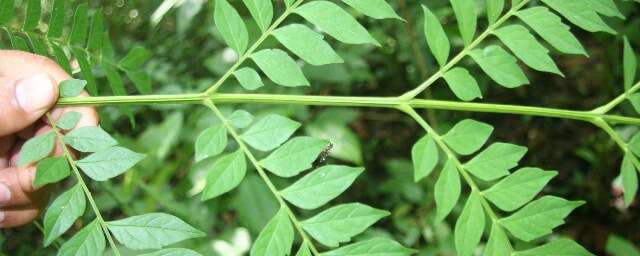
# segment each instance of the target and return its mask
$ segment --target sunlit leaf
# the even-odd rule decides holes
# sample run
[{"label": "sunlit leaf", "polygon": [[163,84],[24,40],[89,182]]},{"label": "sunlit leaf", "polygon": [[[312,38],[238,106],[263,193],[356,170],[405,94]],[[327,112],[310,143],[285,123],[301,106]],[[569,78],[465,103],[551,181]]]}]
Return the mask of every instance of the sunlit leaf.
[{"label": "sunlit leaf", "polygon": [[308,174],[293,184],[281,191],[281,195],[288,201],[298,207],[304,209],[314,209],[323,205],[336,197],[346,190],[364,170],[364,168],[355,168],[346,166],[332,165],[328,165],[319,168]]},{"label": "sunlit leaf", "polygon": [[203,232],[198,230],[176,217],[165,213],[150,213],[146,214],[134,216],[119,220],[106,222],[109,230],[118,241],[128,248],[136,250],[147,249],[159,249],[165,246],[173,244],[188,239],[206,236]]}]

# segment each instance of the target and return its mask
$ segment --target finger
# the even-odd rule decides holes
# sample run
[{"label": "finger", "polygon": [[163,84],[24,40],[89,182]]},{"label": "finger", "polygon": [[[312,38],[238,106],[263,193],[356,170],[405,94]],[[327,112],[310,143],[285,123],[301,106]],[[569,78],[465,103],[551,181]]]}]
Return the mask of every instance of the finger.
[{"label": "finger", "polygon": [[8,167],[9,165],[10,152],[14,144],[15,138],[12,134],[8,136],[0,138],[0,169],[2,169]]},{"label": "finger", "polygon": [[40,213],[39,207],[35,206],[29,206],[21,208],[13,209],[6,209],[0,210],[0,228],[11,228],[21,226],[29,223],[37,218]]},{"label": "finger", "polygon": [[0,207],[12,207],[33,204],[38,201],[35,193],[36,189],[33,183],[36,168],[32,166],[33,167],[21,168],[8,168],[0,171]]},{"label": "finger", "polygon": [[47,110],[53,106],[57,99],[58,95],[57,85],[48,74],[42,73],[29,77],[16,80],[12,80],[6,77],[0,77],[0,136],[5,136],[20,131],[39,119]]},{"label": "finger", "polygon": [[0,77],[7,77],[15,79],[21,79],[43,73],[48,74],[57,83],[59,83],[70,78],[70,76],[58,65],[52,60],[46,57],[25,52],[12,50],[0,50]]}]

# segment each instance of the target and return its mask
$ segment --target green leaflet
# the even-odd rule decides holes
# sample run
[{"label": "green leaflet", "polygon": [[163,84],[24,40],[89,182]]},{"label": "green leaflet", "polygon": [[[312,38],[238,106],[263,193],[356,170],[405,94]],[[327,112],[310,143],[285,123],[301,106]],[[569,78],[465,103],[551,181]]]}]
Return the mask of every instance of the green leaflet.
[{"label": "green leaflet", "polygon": [[515,88],[529,83],[529,81],[522,70],[517,63],[517,59],[511,55],[499,46],[493,45],[482,50],[478,49],[471,51],[469,54],[473,59],[481,68],[486,74],[499,84],[507,88]]},{"label": "green leaflet", "polygon": [[59,91],[60,97],[75,97],[79,95],[84,89],[87,84],[87,81],[75,79],[67,79],[69,80],[62,81],[59,86]]},{"label": "green leaflet", "polygon": [[476,4],[474,0],[450,0],[452,8],[453,8],[461,35],[464,42],[465,46],[469,46],[473,40],[476,32],[477,21]]},{"label": "green leaflet", "polygon": [[203,160],[207,158],[215,156],[223,152],[227,145],[227,131],[224,125],[220,124],[206,129],[201,132],[198,136],[195,143],[195,158],[196,162]]},{"label": "green leaflet", "polygon": [[489,24],[494,24],[499,18],[502,13],[504,8],[505,2],[504,0],[486,0],[487,16],[487,17]]},{"label": "green leaflet", "polygon": [[300,15],[310,22],[317,26],[323,31],[340,41],[350,44],[365,44],[370,43],[379,46],[379,44],[362,25],[357,22],[352,16],[339,6],[329,1],[319,0],[321,1],[313,1],[296,8],[294,12]]},{"label": "green leaflet", "polygon": [[630,95],[626,97],[629,100],[633,107],[636,112],[636,113],[640,113],[640,93],[635,93]]},{"label": "green leaflet", "polygon": [[157,251],[140,255],[141,256],[203,256],[199,253],[189,249],[179,248],[167,248],[169,249],[164,249]]},{"label": "green leaflet", "polygon": [[541,44],[537,40],[526,28],[520,25],[508,25],[496,30],[494,33],[514,54],[526,64],[532,68],[539,71],[554,73],[561,75],[562,74],[552,59],[549,55],[549,51]]},{"label": "green leaflet", "polygon": [[593,255],[573,240],[567,239],[559,239],[550,242],[544,245],[527,250],[523,251],[516,252],[512,255],[517,256],[527,256],[550,255],[555,255],[578,256],[589,256]]},{"label": "green leaflet", "polygon": [[517,209],[533,199],[546,185],[551,179],[557,175],[557,172],[553,171],[544,171],[538,168],[531,168],[527,167],[518,170],[483,192],[482,191],[483,196],[493,203],[499,208],[504,211],[512,211]]},{"label": "green leaflet", "polygon": [[294,238],[294,230],[286,210],[283,206],[263,229],[254,243],[250,253],[251,256],[273,256],[288,255],[290,254]]},{"label": "green leaflet", "polygon": [[287,142],[272,153],[266,158],[260,161],[260,164],[268,170],[281,177],[292,177],[298,175],[299,173],[312,167],[312,163],[317,159],[320,154],[328,146],[328,141],[311,137],[295,137]]},{"label": "green leaflet", "polygon": [[625,90],[629,90],[635,81],[637,70],[637,59],[634,51],[629,42],[628,38],[625,35],[624,40],[623,60],[624,78],[624,86]]},{"label": "green leaflet", "polygon": [[38,187],[44,185],[58,182],[70,175],[70,167],[67,161],[64,157],[53,157],[51,158],[47,158],[41,161],[37,165],[36,172],[33,184]]},{"label": "green leaflet", "polygon": [[465,168],[475,176],[485,181],[491,181],[507,175],[509,174],[509,170],[517,166],[520,159],[524,156],[527,151],[526,147],[505,143],[495,143],[477,155],[464,165]]},{"label": "green leaflet", "polygon": [[598,15],[590,4],[585,4],[585,0],[541,0],[547,5],[562,15],[568,20],[579,27],[590,32],[599,32],[599,31],[616,34],[615,30],[608,26]]},{"label": "green leaflet", "polygon": [[251,58],[258,66],[271,80],[277,84],[288,87],[309,86],[309,82],[305,77],[300,67],[287,53],[279,49],[266,49],[252,54]]},{"label": "green leaflet", "polygon": [[296,254],[296,256],[312,256],[312,254],[307,243],[305,242],[304,241],[300,248]]},{"label": "green leaflet", "polygon": [[288,187],[281,191],[281,195],[289,202],[300,208],[309,210],[317,208],[323,205],[336,197],[346,190],[364,170],[364,168],[355,168],[346,166],[332,165],[327,165],[317,169],[303,177]]},{"label": "green leaflet", "polygon": [[481,148],[487,141],[494,129],[492,125],[470,119],[466,119],[459,122],[444,135],[443,139],[447,145],[457,153],[463,155],[468,155],[472,154]]},{"label": "green leaflet", "polygon": [[265,32],[271,24],[273,17],[273,6],[271,0],[243,0],[243,2],[248,9],[254,19],[258,25],[262,32]]},{"label": "green leaflet", "polygon": [[[59,38],[62,34],[65,21],[65,4],[68,0],[54,0],[53,5],[48,26],[47,37],[52,38]],[[12,6],[14,1],[9,1]]]},{"label": "green leaflet", "polygon": [[45,236],[44,243],[45,247],[50,245],[54,241],[61,235],[67,231],[77,219],[84,214],[86,205],[86,198],[80,185],[76,185],[69,190],[63,193],[51,203],[47,209],[44,218],[44,230]]},{"label": "green leaflet", "polygon": [[216,0],[215,5],[214,16],[215,24],[227,45],[236,51],[238,55],[242,55],[246,51],[249,39],[249,35],[247,29],[243,20],[239,13],[225,0]]},{"label": "green leaflet", "polygon": [[337,247],[340,243],[349,242],[351,238],[361,233],[380,219],[389,215],[390,213],[386,211],[373,208],[369,206],[358,203],[351,203],[336,206],[326,210],[313,217],[302,222],[302,226],[306,232],[319,242],[326,246],[333,247]]},{"label": "green leaflet", "polygon": [[151,57],[151,53],[143,47],[133,47],[127,54],[124,58],[122,58],[118,64],[119,67],[129,70],[138,69]]},{"label": "green leaflet", "polygon": [[252,68],[248,67],[244,67],[235,71],[233,74],[236,77],[240,84],[244,89],[251,90],[255,90],[264,86],[264,84],[259,74]]},{"label": "green leaflet", "polygon": [[528,204],[513,214],[508,217],[498,220],[498,223],[507,229],[513,236],[526,242],[531,241],[540,237],[551,233],[552,229],[560,225],[564,224],[564,219],[568,214],[576,208],[584,204],[584,201],[569,201],[562,198],[551,196],[545,196]]},{"label": "green leaflet", "polygon": [[[34,30],[38,25],[39,23],[41,12],[41,1],[39,0],[28,0],[27,3],[27,7],[25,15],[23,29],[26,31]],[[0,6],[0,8],[4,9],[5,7],[4,6]],[[3,14],[1,13],[0,13],[1,16]],[[1,22],[0,22],[1,25],[3,23]]]},{"label": "green leaflet", "polygon": [[53,150],[56,136],[54,132],[51,131],[44,134],[37,136],[33,137],[25,142],[22,146],[19,155],[17,163],[17,167],[23,167],[27,165],[40,160],[50,155]]},{"label": "green leaflet", "polygon": [[89,177],[97,181],[104,181],[117,176],[123,173],[144,158],[144,155],[137,153],[125,148],[116,146],[92,154],[76,162],[78,167]]},{"label": "green leaflet", "polygon": [[104,234],[98,220],[95,220],[86,226],[72,237],[71,239],[64,243],[62,247],[58,251],[58,256],[65,256],[88,255],[102,255],[104,251],[106,244]]},{"label": "green leaflet", "polygon": [[292,4],[296,1],[294,0],[283,0],[285,4],[286,7],[288,8],[292,6]]},{"label": "green leaflet", "polygon": [[440,67],[446,65],[450,52],[450,43],[448,38],[439,20],[426,6],[422,5],[423,10],[425,18],[423,27],[425,36],[429,47]]},{"label": "green leaflet", "polygon": [[336,123],[324,122],[322,123],[313,123],[305,126],[305,131],[311,136],[328,140],[332,140],[334,147],[329,151],[329,156],[348,162],[356,164],[362,164],[363,160],[363,155],[361,142],[359,138],[350,127],[346,126],[346,124]]},{"label": "green leaflet", "polygon": [[559,51],[568,54],[579,54],[588,56],[584,48],[577,38],[570,32],[570,27],[564,24],[560,18],[545,7],[534,7],[524,10],[518,11],[516,15],[550,44]]},{"label": "green leaflet", "polygon": [[417,252],[415,250],[407,248],[403,246],[397,242],[386,238],[373,238],[368,240],[367,240],[348,245],[331,251],[325,252],[321,255],[326,256],[343,256],[347,255],[354,256],[366,256],[364,255],[375,256],[381,255],[388,256],[406,256],[413,255]]},{"label": "green leaflet", "polygon": [[7,24],[12,20],[16,13],[14,9],[14,0],[0,0],[0,25],[5,25]]},{"label": "green leaflet", "polygon": [[277,29],[272,33],[278,41],[306,62],[313,65],[322,65],[338,63],[344,63],[343,59],[336,53],[328,43],[323,40],[323,36],[310,29],[306,26],[298,24],[291,24]]},{"label": "green leaflet", "polygon": [[345,3],[367,16],[371,17],[375,19],[382,19],[393,18],[403,20],[393,9],[385,0],[370,0],[366,1],[358,0],[341,0]]},{"label": "green leaflet", "polygon": [[71,111],[65,113],[57,120],[55,124],[57,128],[64,130],[70,130],[74,128],[77,124],[82,116],[81,113],[75,111]]},{"label": "green leaflet", "polygon": [[254,116],[250,113],[244,110],[235,110],[228,118],[228,119],[232,126],[242,129],[247,127],[253,122]]},{"label": "green leaflet", "polygon": [[434,190],[434,194],[436,205],[436,221],[443,221],[455,206],[460,196],[461,189],[460,178],[458,171],[453,160],[448,160],[443,168],[437,181],[436,182]]},{"label": "green leaflet", "polygon": [[426,177],[431,173],[437,164],[439,157],[439,153],[437,147],[433,139],[430,135],[426,135],[418,141],[412,148],[411,154],[413,162],[414,170],[414,181],[417,182]]},{"label": "green leaflet", "polygon": [[242,139],[254,148],[263,151],[269,151],[274,149],[284,143],[301,125],[301,124],[286,117],[274,114],[269,114],[254,124],[242,135]]},{"label": "green leaflet", "polygon": [[455,67],[442,74],[447,83],[449,87],[454,93],[458,98],[464,101],[471,101],[477,98],[482,98],[482,94],[476,80],[466,69],[459,67]]},{"label": "green leaflet", "polygon": [[640,133],[636,133],[627,144],[629,148],[636,156],[640,156]]},{"label": "green leaflet", "polygon": [[64,136],[63,139],[64,142],[80,152],[95,152],[103,150],[118,144],[116,140],[112,138],[109,134],[100,127],[89,126],[87,127],[82,127],[72,131]]},{"label": "green leaflet", "polygon": [[622,163],[620,177],[621,175],[623,189],[624,193],[624,197],[625,207],[629,207],[636,195],[638,190],[638,179],[636,169],[633,162],[635,158],[631,153],[627,152],[624,157]]},{"label": "green leaflet", "polygon": [[208,171],[205,188],[202,194],[202,199],[203,201],[211,199],[223,194],[237,187],[243,180],[246,174],[246,162],[244,152],[240,149],[235,152],[222,157],[213,164]]},{"label": "green leaflet", "polygon": [[151,79],[149,75],[143,70],[138,70],[132,71],[130,70],[125,72],[127,76],[132,82],[138,91],[143,94],[150,94],[151,92]]},{"label": "green leaflet", "polygon": [[187,239],[201,237],[205,236],[206,234],[194,228],[177,217],[163,213],[147,213],[149,214],[138,215],[115,221],[110,221],[106,223],[109,230],[118,241],[128,248],[136,250],[149,249],[159,249],[165,246],[173,244]]},{"label": "green leaflet", "polygon": [[640,251],[635,247],[633,243],[625,239],[614,234],[610,234],[607,240],[606,247],[606,252],[613,256],[640,256]]},{"label": "green leaflet", "polygon": [[597,12],[603,15],[610,17],[617,17],[623,19],[625,19],[624,15],[622,14],[618,8],[613,0],[587,0],[588,4]]},{"label": "green leaflet", "polygon": [[497,224],[493,222],[490,233],[489,239],[483,252],[483,256],[511,256],[511,247],[510,242],[506,234],[502,228]]},{"label": "green leaflet", "polygon": [[102,52],[102,48],[104,29],[104,16],[101,9],[97,9],[92,18],[92,22],[91,27],[88,38],[87,49],[89,52],[98,53]]},{"label": "green leaflet", "polygon": [[464,256],[468,256],[472,255],[482,236],[485,226],[485,214],[481,205],[480,198],[477,194],[472,192],[469,197],[455,225],[454,235],[455,237],[455,244],[457,255]]},{"label": "green leaflet", "polygon": [[69,45],[84,46],[86,42],[88,31],[88,26],[89,22],[88,15],[88,3],[83,3],[78,5],[74,16],[73,26],[69,38]]}]

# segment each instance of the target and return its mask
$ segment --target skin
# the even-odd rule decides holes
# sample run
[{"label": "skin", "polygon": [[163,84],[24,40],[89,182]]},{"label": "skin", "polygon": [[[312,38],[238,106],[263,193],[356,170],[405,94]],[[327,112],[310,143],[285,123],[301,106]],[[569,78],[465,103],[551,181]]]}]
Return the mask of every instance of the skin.
[{"label": "skin", "polygon": [[[48,200],[47,188],[37,188],[33,185],[36,169],[35,164],[17,168],[16,164],[22,144],[31,137],[48,132],[53,128],[46,120],[45,114],[50,111],[55,121],[66,112],[75,111],[81,113],[82,117],[76,128],[86,126],[96,126],[98,122],[98,116],[94,108],[86,107],[71,107],[59,108],[54,106],[58,98],[58,84],[62,81],[69,79],[69,75],[53,61],[48,58],[24,52],[0,50],[0,190],[9,191],[9,196],[0,192],[0,228],[11,228],[31,223],[40,214],[42,207]],[[58,144],[52,154],[58,155],[62,154],[62,148]],[[87,96],[85,91],[81,96]]]}]

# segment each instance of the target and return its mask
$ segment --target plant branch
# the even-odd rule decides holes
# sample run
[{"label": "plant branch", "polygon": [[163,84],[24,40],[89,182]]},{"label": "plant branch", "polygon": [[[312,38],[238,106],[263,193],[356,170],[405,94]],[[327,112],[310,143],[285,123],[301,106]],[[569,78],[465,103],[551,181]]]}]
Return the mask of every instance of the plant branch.
[{"label": "plant branch", "polygon": [[640,90],[640,82],[639,82],[634,85],[631,88],[608,103],[600,107],[593,110],[593,112],[595,112],[601,114],[605,114],[607,113],[620,104],[630,96],[637,91]]},{"label": "plant branch", "polygon": [[276,28],[305,0],[298,0],[287,8],[281,16],[276,20],[273,23],[257,40],[244,54],[242,54],[234,65],[214,84],[205,91],[204,94],[211,95],[215,93],[218,89],[251,55],[272,33]]},{"label": "plant branch", "polygon": [[229,122],[218,108],[214,104],[210,99],[204,100],[204,105],[210,108],[221,121],[227,130],[250,161],[255,168],[259,175],[263,180],[279,203],[287,212],[290,219],[294,225],[297,231],[308,245],[314,255],[321,255],[302,227],[300,222],[285,201],[278,190],[272,182],[253,154],[240,137],[240,136],[235,129]]},{"label": "plant branch", "polygon": [[[623,152],[623,154],[627,154],[627,153],[631,152],[631,151],[628,145],[622,138],[607,122],[602,119],[595,119],[592,123],[597,126],[601,128],[604,131],[615,141],[618,146]],[[632,152],[632,156],[632,161],[638,172],[640,172],[640,162],[635,156]]]},{"label": "plant branch", "polygon": [[84,181],[80,172],[77,167],[76,162],[63,140],[62,141],[63,136],[62,134],[55,124],[55,122],[51,116],[51,114],[47,113],[48,120],[51,125],[53,130],[56,134],[56,137],[62,148],[64,153],[64,157],[66,158],[70,165],[72,169],[78,183],[82,188],[87,199],[107,239],[113,252],[116,256],[120,256],[121,255],[107,227],[106,223],[97,206],[89,189]]},{"label": "plant branch", "polygon": [[592,111],[579,111],[553,108],[498,104],[417,99],[407,100],[396,97],[368,97],[346,96],[319,96],[264,94],[216,94],[209,96],[202,94],[186,94],[182,95],[157,95],[123,96],[86,97],[74,98],[63,98],[58,101],[58,105],[63,106],[90,105],[98,106],[105,105],[121,105],[130,104],[143,105],[166,104],[197,104],[209,98],[214,104],[260,103],[265,104],[286,104],[324,106],[387,108],[396,108],[401,105],[406,104],[415,109],[428,109],[488,113],[495,113],[519,115],[536,116],[586,121],[590,122],[598,117],[610,123],[614,123],[634,125],[640,125],[640,118],[629,117],[599,113]]},{"label": "plant branch", "polygon": [[423,83],[414,89],[402,95],[401,98],[406,99],[412,99],[414,98],[433,84],[443,76],[448,70],[452,68],[472,51],[476,47],[485,39],[490,35],[505,22],[514,15],[520,9],[527,4],[531,0],[522,0],[519,4],[510,9],[506,14],[499,19],[493,24],[492,24],[472,42],[462,50],[459,54],[454,57],[437,72],[428,79]]}]

